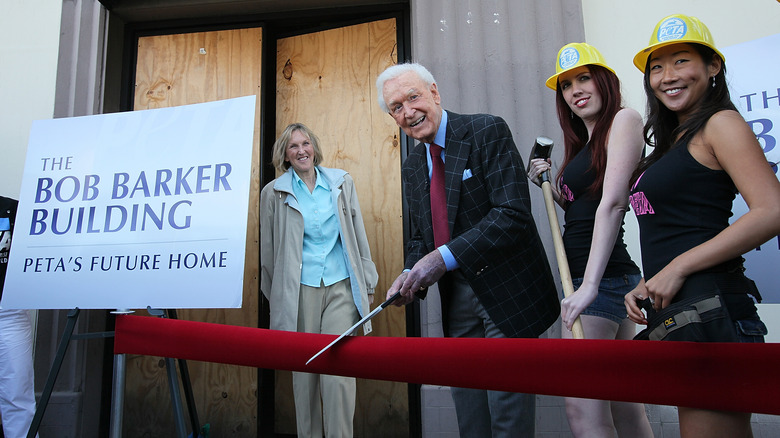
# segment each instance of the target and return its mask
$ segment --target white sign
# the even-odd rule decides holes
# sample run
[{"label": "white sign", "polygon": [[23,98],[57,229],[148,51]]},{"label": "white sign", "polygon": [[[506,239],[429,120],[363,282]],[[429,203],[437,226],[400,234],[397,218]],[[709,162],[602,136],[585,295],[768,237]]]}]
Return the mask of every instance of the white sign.
[{"label": "white sign", "polygon": [[241,308],[256,96],[246,97],[186,106],[83,117],[37,121],[32,124],[2,303],[2,308],[68,309],[77,307],[87,309],[190,308]]},{"label": "white sign", "polygon": [[[771,36],[732,46],[722,50],[726,60],[729,86],[732,100],[755,133],[774,172],[778,175],[778,163],[780,159],[780,75],[780,34]],[[780,264],[780,235],[746,254],[746,274],[755,281],[764,299],[763,303],[780,303],[780,288],[778,284],[776,272]],[[734,203],[732,222],[748,211],[747,207],[742,197],[738,196]]]}]

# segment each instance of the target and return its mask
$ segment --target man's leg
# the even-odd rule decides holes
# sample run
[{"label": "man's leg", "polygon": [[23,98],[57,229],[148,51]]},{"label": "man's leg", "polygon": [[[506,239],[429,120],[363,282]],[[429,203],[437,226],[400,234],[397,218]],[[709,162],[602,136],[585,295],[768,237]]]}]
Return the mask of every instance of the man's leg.
[{"label": "man's leg", "polygon": [[[455,406],[460,438],[483,438],[491,436],[491,419],[487,391],[480,389],[451,387],[451,392]],[[484,327],[481,319],[475,312],[473,303],[475,298],[468,285],[464,285],[459,281],[453,281],[453,288],[450,292],[450,303],[448,315],[449,327],[449,336],[454,337],[484,337]]]},{"label": "man's leg", "polygon": [[[532,438],[535,434],[535,418],[536,396],[532,394],[497,391],[487,391],[491,415],[492,433],[492,438],[528,437]],[[482,305],[478,304],[475,310],[484,322],[486,338],[502,338],[506,337],[490,318]]]},{"label": "man's leg", "polygon": [[[533,437],[535,429],[535,395],[508,392],[458,388],[452,388],[453,399],[455,403],[461,438],[476,437]],[[470,287],[460,275],[456,274],[450,292],[450,308],[448,313],[450,333],[451,337],[478,337],[501,338],[505,336],[492,321]]]},{"label": "man's leg", "polygon": [[496,391],[487,391],[492,423],[492,437],[496,438],[503,437],[534,437],[535,433],[535,416],[536,396],[532,394]]}]

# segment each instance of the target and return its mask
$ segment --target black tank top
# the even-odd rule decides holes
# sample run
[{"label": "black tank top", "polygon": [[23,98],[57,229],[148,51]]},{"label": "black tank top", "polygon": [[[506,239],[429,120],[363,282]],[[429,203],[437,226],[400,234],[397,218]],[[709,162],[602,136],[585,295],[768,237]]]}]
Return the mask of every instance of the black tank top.
[{"label": "black tank top", "polygon": [[[568,202],[565,212],[565,219],[563,240],[572,278],[583,278],[592,242],[596,211],[601,199],[601,192],[594,196],[588,190],[595,179],[595,172],[591,167],[592,155],[589,145],[586,145],[574,158],[564,170],[560,188],[561,194]],[[621,276],[625,274],[638,274],[639,270],[628,254],[623,238],[624,232],[622,222],[603,277],[607,278]]]},{"label": "black tank top", "polygon": [[[709,169],[694,159],[689,152],[687,145],[677,145],[651,166],[642,174],[632,188],[630,200],[639,222],[643,269],[645,280],[650,279],[678,255],[712,238],[728,226],[737,189],[726,171]],[[727,264],[739,263],[741,257]]]}]

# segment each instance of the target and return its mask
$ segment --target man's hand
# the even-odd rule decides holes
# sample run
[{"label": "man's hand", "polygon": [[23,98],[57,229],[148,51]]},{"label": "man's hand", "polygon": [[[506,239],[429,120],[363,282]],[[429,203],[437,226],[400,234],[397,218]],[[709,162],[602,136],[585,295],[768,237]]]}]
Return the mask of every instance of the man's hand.
[{"label": "man's hand", "polygon": [[[408,271],[407,271],[400,274],[393,283],[388,291],[387,291],[385,300],[390,299],[403,285],[405,280],[409,273]],[[409,303],[405,301],[404,297],[401,296],[392,303],[397,306],[401,306]]]},{"label": "man's hand", "polygon": [[416,263],[410,271],[402,273],[393,283],[387,294],[388,300],[395,292],[400,291],[401,295],[393,304],[400,306],[405,305],[414,301],[414,293],[430,286],[441,278],[446,272],[446,267],[443,258],[438,250],[435,250],[425,256]]}]

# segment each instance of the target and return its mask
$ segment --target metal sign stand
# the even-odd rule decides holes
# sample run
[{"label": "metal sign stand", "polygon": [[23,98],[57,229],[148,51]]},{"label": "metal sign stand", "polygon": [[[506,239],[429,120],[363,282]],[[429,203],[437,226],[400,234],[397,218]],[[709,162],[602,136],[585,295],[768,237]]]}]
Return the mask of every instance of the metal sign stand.
[{"label": "metal sign stand", "polygon": [[73,335],[73,331],[80,312],[80,308],[76,307],[68,313],[68,319],[43,391],[40,399],[37,404],[35,414],[27,435],[28,438],[34,438],[37,434],[45,411],[51,396],[56,379],[61,367],[66,351],[71,340],[103,338],[114,336],[114,332],[101,332]]},{"label": "metal sign stand", "polygon": [[[112,382],[113,386],[111,404],[109,438],[121,438],[122,432],[122,426],[124,403],[124,399],[126,375],[126,355],[123,353],[114,355],[114,366]],[[118,309],[112,314],[129,314],[134,312],[132,310],[124,309]]]},{"label": "metal sign stand", "polygon": [[[112,337],[116,335],[114,331],[79,334],[72,334],[80,312],[80,308],[75,308],[68,313],[68,319],[40,399],[37,404],[35,415],[28,431],[27,438],[35,438],[37,434],[68,347],[71,340],[90,339]],[[126,354],[114,354],[114,360],[113,381],[109,438],[121,438],[122,432],[122,420],[124,404],[126,369]],[[183,417],[181,397],[179,390],[179,382],[174,359],[170,358],[165,359],[174,413],[177,438],[186,438],[186,429]],[[193,431],[192,436],[197,438],[201,432],[187,365],[185,360],[179,358],[179,366],[182,376],[182,386],[184,390]],[[165,318],[177,319],[176,311],[172,309],[166,311],[148,308],[150,315]],[[117,309],[111,314],[128,314],[134,312],[126,309]]]},{"label": "metal sign stand", "polygon": [[[178,438],[186,438],[186,430],[182,410],[182,402],[178,383],[179,383],[174,359],[170,358],[165,358],[167,372],[174,413],[174,421]],[[189,374],[187,363],[185,359],[178,359],[178,363],[181,374],[181,380],[193,432],[193,436],[197,438],[200,434],[200,426]],[[178,319],[176,309],[171,309],[163,310],[146,307],[150,315],[162,318]]]}]

